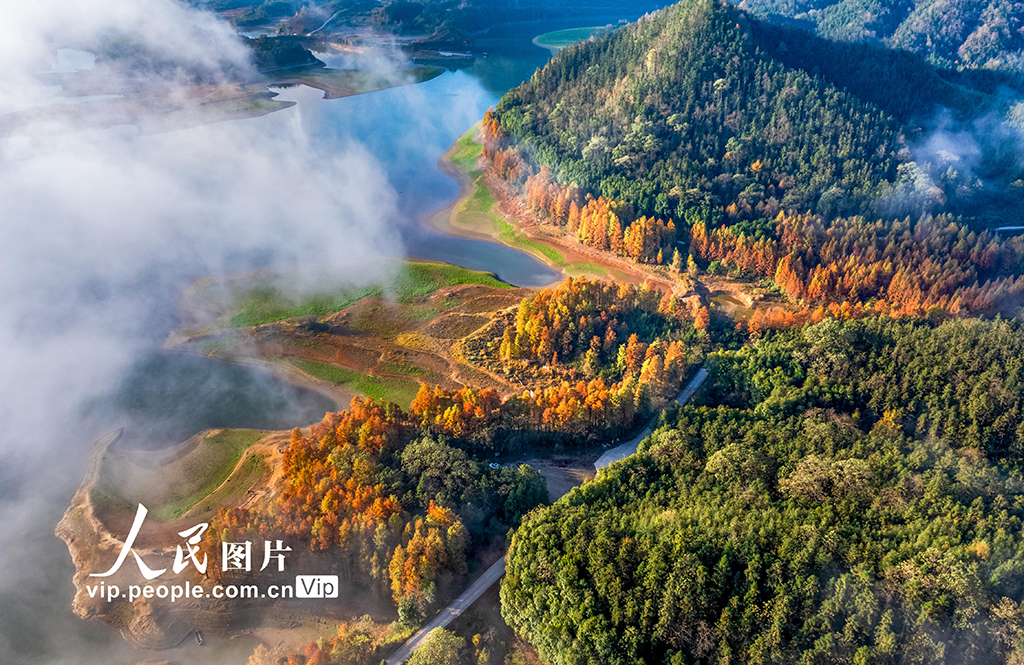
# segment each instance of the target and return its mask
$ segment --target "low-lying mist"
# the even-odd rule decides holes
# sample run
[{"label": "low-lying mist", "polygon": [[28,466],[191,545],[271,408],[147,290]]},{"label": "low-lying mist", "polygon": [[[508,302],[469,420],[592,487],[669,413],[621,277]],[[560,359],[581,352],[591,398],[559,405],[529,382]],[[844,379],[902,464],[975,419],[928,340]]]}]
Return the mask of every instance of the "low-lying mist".
[{"label": "low-lying mist", "polygon": [[[200,275],[268,268],[298,269],[358,284],[385,279],[392,263],[380,258],[403,254],[397,230],[397,197],[376,159],[354,141],[325,146],[312,137],[297,112],[288,120],[270,125],[240,121],[148,136],[129,126],[85,130],[72,124],[44,132],[29,131],[0,139],[0,373],[0,524],[0,663],[107,663],[139,661],[109,629],[71,616],[71,568],[66,549],[52,534],[55,524],[82,477],[91,442],[116,424],[88,415],[95,398],[122,390],[129,373],[151,356],[177,322],[174,304],[182,288]],[[97,55],[80,59],[112,90],[185,85],[199,78],[211,84],[251,70],[248,52],[224,21],[174,0],[45,0],[6,7],[0,26],[0,114],[61,101],[51,83],[37,76],[52,69],[60,49],[77,49]]]}]

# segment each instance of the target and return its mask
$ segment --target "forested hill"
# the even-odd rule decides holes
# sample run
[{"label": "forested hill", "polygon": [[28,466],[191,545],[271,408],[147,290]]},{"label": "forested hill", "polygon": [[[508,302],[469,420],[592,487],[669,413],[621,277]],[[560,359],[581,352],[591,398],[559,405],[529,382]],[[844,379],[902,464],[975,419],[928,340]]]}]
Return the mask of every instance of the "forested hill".
[{"label": "forested hill", "polygon": [[[500,128],[534,165],[548,165],[562,184],[574,183],[596,196],[631,202],[640,211],[691,223],[696,220],[771,220],[782,209],[833,215],[895,216],[932,212],[971,213],[982,193],[1011,218],[1019,212],[1020,188],[1010,187],[1021,175],[1012,155],[998,154],[1000,124],[984,137],[971,137],[983,158],[968,165],[954,149],[919,155],[916,148],[928,144],[932,122],[941,108],[948,127],[980,114],[1003,118],[1011,106],[1003,93],[1019,87],[1014,78],[991,72],[956,72],[937,69],[910,53],[824,40],[802,31],[750,19],[745,12],[715,0],[686,0],[597,40],[563,51],[532,79],[504,96],[495,113]],[[988,180],[986,169],[999,175]]]},{"label": "forested hill", "polygon": [[953,67],[1021,68],[1024,63],[1024,3],[1012,0],[741,0],[734,3],[773,20],[788,19],[815,31],[823,37],[851,41],[879,42],[895,48],[908,50],[936,63]]},{"label": "forested hill", "polygon": [[833,320],[764,339],[752,347],[717,357],[706,394],[671,418],[634,455],[525,521],[513,538],[501,594],[504,617],[554,665],[661,663],[671,665],[724,663],[969,664],[1020,663],[1024,653],[1024,492],[1021,443],[1024,430],[1021,361],[1024,333],[1018,322],[951,321],[936,327],[922,322],[873,319],[840,323]]}]

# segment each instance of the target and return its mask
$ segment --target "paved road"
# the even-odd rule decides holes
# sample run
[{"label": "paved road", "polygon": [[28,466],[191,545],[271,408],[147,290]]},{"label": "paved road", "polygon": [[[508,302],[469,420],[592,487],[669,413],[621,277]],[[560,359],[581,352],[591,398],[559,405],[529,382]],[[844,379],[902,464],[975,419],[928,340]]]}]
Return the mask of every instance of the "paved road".
[{"label": "paved road", "polygon": [[[434,629],[446,626],[462,613],[505,573],[505,557],[503,557],[485,571],[470,587],[432,620],[410,637],[408,641],[385,661],[389,665],[401,665],[419,648]],[[640,441],[651,433],[651,429],[647,426],[640,435],[628,442],[608,451],[598,459],[594,466],[599,469],[634,454]],[[708,370],[702,367],[675,400],[684,406],[708,376]]]},{"label": "paved road", "polygon": [[[646,427],[638,436],[623,444],[607,451],[595,462],[595,468],[600,469],[636,453],[639,443],[653,432],[650,427]],[[709,375],[707,369],[702,367],[675,400],[681,405],[685,405]]]},{"label": "paved road", "polygon": [[339,15],[345,10],[340,10],[336,12],[329,18],[319,27],[312,31],[307,33],[306,36],[309,37],[322,30],[330,23]]},{"label": "paved road", "polygon": [[387,665],[398,665],[405,662],[434,629],[445,627],[461,614],[504,574],[505,568],[505,557],[503,556],[489,568],[462,594],[431,621],[414,634],[403,646],[386,659]]}]

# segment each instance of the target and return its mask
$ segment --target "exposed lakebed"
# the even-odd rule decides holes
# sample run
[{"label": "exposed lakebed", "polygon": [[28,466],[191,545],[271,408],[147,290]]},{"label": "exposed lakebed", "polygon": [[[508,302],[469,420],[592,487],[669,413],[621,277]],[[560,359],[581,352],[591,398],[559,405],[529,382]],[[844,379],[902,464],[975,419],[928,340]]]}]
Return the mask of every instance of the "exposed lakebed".
[{"label": "exposed lakebed", "polygon": [[[436,168],[439,156],[512,86],[525,79],[550,56],[530,42],[537,33],[568,27],[563,20],[525,25],[503,26],[477,39],[477,50],[488,50],[488,57],[423,83],[337,100],[324,100],[322,92],[301,85],[278,90],[280,100],[297,102],[293,107],[255,119],[230,121],[252,123],[272,133],[284,123],[302,122],[323,150],[357,144],[376,160],[397,194],[403,244],[408,255],[493,272],[507,283],[535,288],[556,281],[558,273],[528,254],[497,243],[447,235],[419,224],[423,216],[449,203],[459,193],[456,182]],[[102,423],[125,428],[125,445],[148,448],[173,445],[204,429],[235,427],[279,429],[311,423],[335,406],[324,395],[290,385],[264,370],[159,350],[159,341],[176,323],[171,315],[155,323],[153,351],[132,365],[117,392],[97,398],[82,430],[92,433]],[[98,662],[131,663],[156,655],[128,647],[115,632],[96,622],[81,622],[69,609],[71,567],[56,540],[36,563],[48,582],[33,591],[36,608],[3,630],[18,637],[14,650],[23,657],[20,662],[52,662],[65,656],[61,645],[64,637],[72,637],[89,652],[75,655]],[[209,637],[201,650],[190,644],[158,657],[197,663],[243,662],[253,643]],[[28,621],[31,614],[48,615],[45,622]],[[167,311],[174,311],[174,296],[167,294]],[[182,285],[201,275],[180,275]]]}]

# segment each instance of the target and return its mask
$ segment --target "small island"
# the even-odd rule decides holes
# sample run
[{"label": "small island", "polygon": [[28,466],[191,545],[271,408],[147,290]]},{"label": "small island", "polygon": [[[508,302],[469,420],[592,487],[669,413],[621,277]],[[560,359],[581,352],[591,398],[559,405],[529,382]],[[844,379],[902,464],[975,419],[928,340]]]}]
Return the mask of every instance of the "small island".
[{"label": "small island", "polygon": [[564,29],[541,34],[533,39],[533,43],[538,46],[550,50],[553,55],[564,48],[585,40],[610,32],[614,26],[606,25],[604,26],[592,26]]}]

